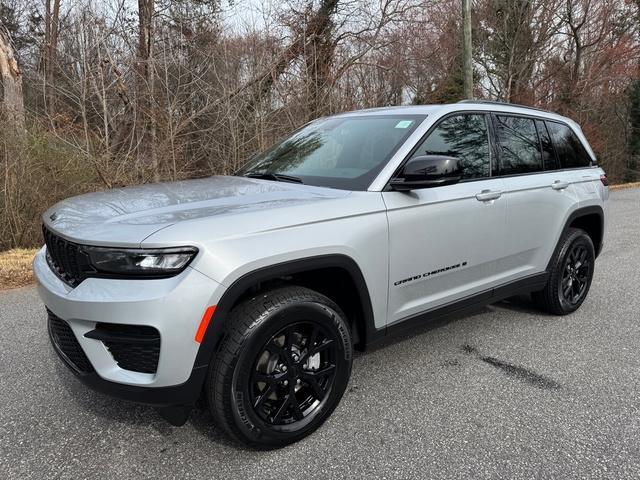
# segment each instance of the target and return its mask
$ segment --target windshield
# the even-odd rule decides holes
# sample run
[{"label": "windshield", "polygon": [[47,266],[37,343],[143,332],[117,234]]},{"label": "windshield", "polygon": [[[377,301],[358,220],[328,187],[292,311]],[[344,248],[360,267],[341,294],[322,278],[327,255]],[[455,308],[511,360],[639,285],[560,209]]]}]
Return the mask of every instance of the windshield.
[{"label": "windshield", "polygon": [[236,174],[279,181],[294,181],[312,185],[351,190],[366,190],[381,169],[414,130],[427,117],[423,115],[397,115],[379,116],[335,117],[318,120],[304,127],[270,149],[250,161]]}]

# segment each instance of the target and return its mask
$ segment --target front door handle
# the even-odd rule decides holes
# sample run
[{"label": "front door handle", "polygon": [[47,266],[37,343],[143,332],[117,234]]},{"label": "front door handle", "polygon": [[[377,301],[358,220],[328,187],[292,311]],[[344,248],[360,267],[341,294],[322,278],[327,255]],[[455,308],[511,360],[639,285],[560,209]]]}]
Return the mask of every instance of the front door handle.
[{"label": "front door handle", "polygon": [[551,186],[552,189],[557,190],[561,190],[566,189],[569,185],[569,183],[564,181],[557,180],[553,182],[553,183]]},{"label": "front door handle", "polygon": [[501,191],[482,190],[480,193],[476,194],[476,199],[479,201],[488,201],[497,199],[501,197],[502,193],[502,191]]}]

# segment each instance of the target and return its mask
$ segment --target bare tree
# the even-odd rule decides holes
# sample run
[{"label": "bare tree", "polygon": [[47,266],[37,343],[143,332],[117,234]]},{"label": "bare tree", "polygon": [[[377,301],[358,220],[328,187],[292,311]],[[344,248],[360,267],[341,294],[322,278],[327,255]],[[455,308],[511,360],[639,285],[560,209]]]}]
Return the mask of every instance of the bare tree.
[{"label": "bare tree", "polygon": [[487,90],[498,99],[515,103],[535,104],[535,71],[547,57],[552,46],[550,41],[559,30],[557,16],[558,0],[488,0],[484,4],[480,14],[482,19],[481,25],[478,31],[480,53],[478,62],[483,68]]},{"label": "bare tree", "polygon": [[[216,0],[95,0],[0,0],[0,23],[7,27],[0,38],[0,109],[13,128],[0,128],[0,184],[0,248],[37,243],[40,210],[57,200],[76,193],[143,182],[233,173],[253,154],[267,148],[284,135],[315,117],[353,109],[390,105],[453,102],[464,98],[464,56],[462,0],[285,0],[281,2],[223,2]],[[523,103],[560,111],[578,120],[612,180],[633,179],[636,168],[629,162],[631,137],[637,136],[637,118],[631,114],[640,102],[640,32],[638,0],[472,0],[474,96]],[[16,142],[13,130],[24,132],[25,113],[30,142]],[[263,8],[258,20],[246,14],[247,9]]]},{"label": "bare tree", "polygon": [[7,122],[15,132],[21,134],[25,128],[25,121],[24,104],[22,80],[22,73],[19,67],[9,33],[0,22],[0,99],[4,108],[4,112]]},{"label": "bare tree", "polygon": [[44,20],[45,24],[44,51],[44,95],[45,109],[49,115],[54,115],[57,109],[56,100],[56,70],[58,63],[58,46],[60,15],[60,0],[45,0],[45,15]]},{"label": "bare tree", "polygon": [[138,17],[139,21],[138,32],[138,62],[139,72],[137,96],[138,104],[137,112],[138,124],[140,128],[138,141],[141,147],[140,151],[148,154],[154,181],[159,181],[160,175],[157,153],[157,140],[155,106],[155,79],[156,75],[154,64],[154,22],[155,4],[154,0],[138,0]]}]

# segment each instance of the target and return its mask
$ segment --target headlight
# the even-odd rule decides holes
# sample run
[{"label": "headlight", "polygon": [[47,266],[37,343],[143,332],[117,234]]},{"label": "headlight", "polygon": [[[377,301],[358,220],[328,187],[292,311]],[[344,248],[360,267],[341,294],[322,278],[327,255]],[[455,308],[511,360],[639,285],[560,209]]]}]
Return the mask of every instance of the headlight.
[{"label": "headlight", "polygon": [[91,265],[99,273],[108,274],[138,276],[168,276],[175,275],[183,271],[197,253],[197,249],[193,247],[183,247],[160,249],[125,249],[83,246],[83,250],[89,257]]}]

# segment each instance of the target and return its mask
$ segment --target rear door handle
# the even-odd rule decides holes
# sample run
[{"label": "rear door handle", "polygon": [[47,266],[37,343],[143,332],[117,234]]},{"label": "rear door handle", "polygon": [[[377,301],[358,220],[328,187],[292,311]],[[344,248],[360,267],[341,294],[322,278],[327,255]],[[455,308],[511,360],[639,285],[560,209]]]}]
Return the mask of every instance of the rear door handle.
[{"label": "rear door handle", "polygon": [[476,194],[476,199],[479,201],[488,201],[497,199],[501,197],[502,193],[502,191],[501,191],[482,190],[480,193]]},{"label": "rear door handle", "polygon": [[561,190],[566,189],[569,185],[569,183],[564,181],[557,180],[553,182],[553,183],[551,186],[552,189],[557,190]]}]

